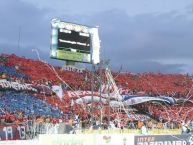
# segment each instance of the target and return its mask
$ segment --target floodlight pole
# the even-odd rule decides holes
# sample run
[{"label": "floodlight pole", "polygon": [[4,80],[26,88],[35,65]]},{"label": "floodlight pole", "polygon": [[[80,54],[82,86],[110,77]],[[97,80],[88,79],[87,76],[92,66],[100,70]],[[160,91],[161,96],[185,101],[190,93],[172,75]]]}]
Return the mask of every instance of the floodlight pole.
[{"label": "floodlight pole", "polygon": [[[102,108],[103,110],[102,104],[103,106],[102,99],[102,67],[103,63],[107,68],[109,68],[109,64],[110,60],[108,59],[106,60],[101,60],[100,65],[99,63],[100,71],[99,69],[100,73],[99,71],[100,75],[100,89],[99,87],[100,91],[100,102],[101,106],[100,110],[101,108],[100,112],[101,110],[100,117],[100,127],[102,127],[102,111],[103,113]],[[109,129],[110,123],[110,85],[108,80],[107,82],[108,84],[107,85],[108,89],[107,87],[108,91],[108,97],[107,101],[108,105],[108,110],[107,119],[108,123],[107,124]]]},{"label": "floodlight pole", "polygon": [[[110,126],[110,84],[108,83],[110,83],[107,79],[108,87],[108,130]],[[107,68],[109,68],[109,62],[107,62]]]},{"label": "floodlight pole", "polygon": [[94,122],[94,102],[93,104],[94,100],[94,71],[95,67],[93,61],[92,64],[92,68],[91,73],[92,71],[91,76],[91,93],[92,97],[91,98],[91,128],[93,128]]},{"label": "floodlight pole", "polygon": [[99,122],[100,120],[99,125],[99,127],[102,128],[102,111],[103,107],[102,104],[103,106],[102,99],[102,67],[103,61],[101,60],[99,64],[99,77],[100,75],[99,82],[99,89],[100,93],[99,91],[100,95],[99,93],[100,97],[99,95],[100,99],[100,117]]}]

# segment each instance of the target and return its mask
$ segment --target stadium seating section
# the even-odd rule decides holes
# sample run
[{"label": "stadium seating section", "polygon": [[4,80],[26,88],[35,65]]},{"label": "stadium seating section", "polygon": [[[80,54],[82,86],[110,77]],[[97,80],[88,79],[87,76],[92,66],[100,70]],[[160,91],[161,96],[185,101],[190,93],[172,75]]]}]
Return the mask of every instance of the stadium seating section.
[{"label": "stadium seating section", "polygon": [[[87,69],[81,73],[63,70],[61,67],[54,67],[42,61],[29,59],[11,54],[13,55],[1,55],[0,67],[0,79],[6,79],[12,81],[19,81],[24,83],[39,84],[49,85],[49,83],[52,85],[57,85],[61,83],[61,80],[63,80],[74,90],[90,90],[90,73]],[[155,96],[164,95],[171,96],[177,98],[185,98],[192,94],[191,89],[193,84],[192,81],[192,77],[188,75],[176,74],[148,73],[141,73],[135,74],[127,72],[127,73],[119,73],[114,72],[112,76],[116,76],[115,81],[118,87],[124,88],[128,94],[136,94],[139,92],[145,92],[146,95],[151,95]],[[18,110],[23,112],[24,115],[43,115],[47,116],[60,117],[61,113],[68,113],[71,111],[68,98],[61,100],[54,95],[48,96],[40,94],[33,94],[26,92],[15,92],[7,90],[8,91],[1,91],[0,104],[1,109],[0,112],[1,115],[5,111],[17,113]],[[153,104],[149,105],[143,104],[142,108],[146,109],[149,114],[156,118],[161,118],[165,120],[178,120],[180,117],[185,118],[189,116],[193,116],[193,111],[190,109],[193,107],[192,103],[184,103],[174,106],[163,106],[167,108],[163,109],[162,106]],[[78,106],[73,110],[78,112]],[[94,91],[98,90],[97,86]],[[179,108],[182,108],[179,113]],[[172,118],[168,118],[169,115]],[[98,70],[95,71],[98,73]]]}]

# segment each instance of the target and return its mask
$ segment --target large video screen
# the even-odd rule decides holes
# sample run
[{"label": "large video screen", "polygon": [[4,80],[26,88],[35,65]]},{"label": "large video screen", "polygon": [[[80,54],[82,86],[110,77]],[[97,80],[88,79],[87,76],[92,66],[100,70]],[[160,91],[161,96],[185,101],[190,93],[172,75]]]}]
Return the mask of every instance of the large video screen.
[{"label": "large video screen", "polygon": [[91,51],[90,44],[90,35],[87,33],[78,32],[74,31],[71,30],[71,31],[64,29],[58,29],[58,49],[68,51],[74,51],[82,53],[86,53],[90,54],[90,49]]},{"label": "large video screen", "polygon": [[[91,31],[93,29],[86,26],[72,23],[63,22],[56,20],[55,20],[51,22],[52,26],[51,43],[51,58],[59,59],[64,60],[79,62],[91,63],[94,50],[93,52],[93,47],[95,43],[93,43],[93,38],[92,40]],[[95,53],[96,51],[100,51],[96,49],[95,48]],[[96,56],[96,52],[95,54],[95,58]]]}]

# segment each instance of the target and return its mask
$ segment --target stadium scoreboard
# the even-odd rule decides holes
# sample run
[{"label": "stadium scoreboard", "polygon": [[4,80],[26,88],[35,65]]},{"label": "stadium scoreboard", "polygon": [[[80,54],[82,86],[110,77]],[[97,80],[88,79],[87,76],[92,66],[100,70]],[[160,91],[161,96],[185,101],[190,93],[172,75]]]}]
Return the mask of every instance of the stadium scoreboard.
[{"label": "stadium scoreboard", "polygon": [[83,25],[66,22],[61,21],[57,19],[52,19],[51,24],[52,29],[51,34],[51,49],[50,54],[51,58],[52,58],[69,61],[80,62],[87,63],[91,63],[98,64],[100,60],[99,61],[100,42],[98,34],[98,28],[94,27],[90,27]]}]

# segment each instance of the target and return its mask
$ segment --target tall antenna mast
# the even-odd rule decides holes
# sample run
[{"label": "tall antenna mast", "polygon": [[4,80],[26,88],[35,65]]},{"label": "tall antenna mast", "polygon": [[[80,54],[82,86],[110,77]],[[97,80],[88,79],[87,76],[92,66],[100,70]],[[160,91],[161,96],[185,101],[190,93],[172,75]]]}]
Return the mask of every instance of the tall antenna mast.
[{"label": "tall antenna mast", "polygon": [[21,26],[19,26],[19,30],[18,39],[18,51],[20,48],[20,39],[21,35],[20,37],[21,33]]}]

